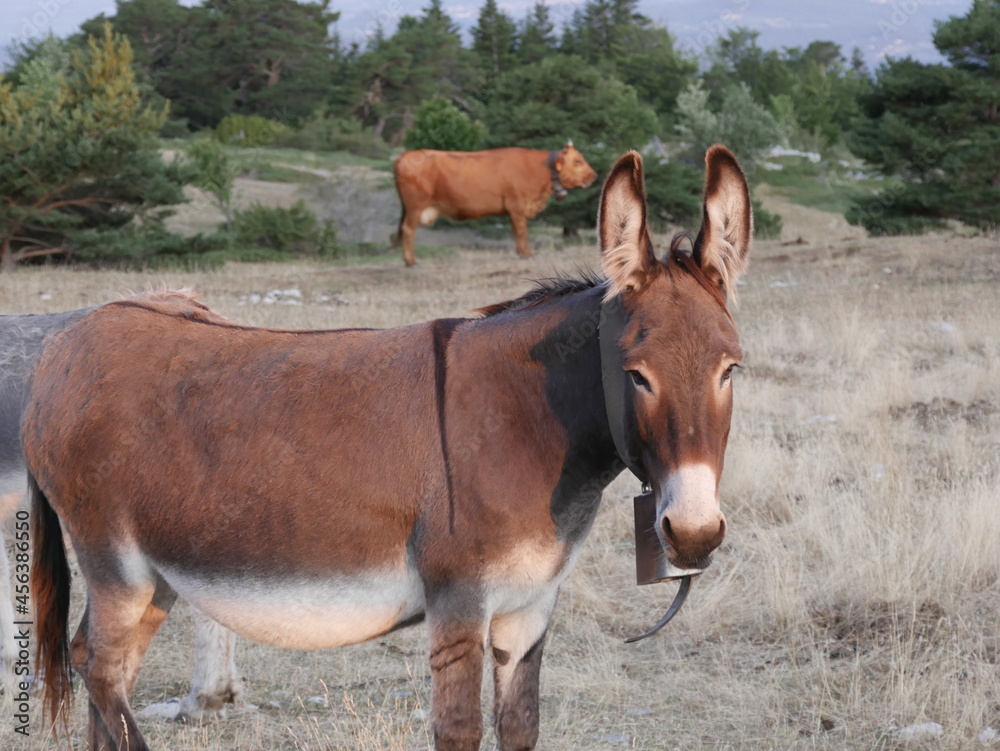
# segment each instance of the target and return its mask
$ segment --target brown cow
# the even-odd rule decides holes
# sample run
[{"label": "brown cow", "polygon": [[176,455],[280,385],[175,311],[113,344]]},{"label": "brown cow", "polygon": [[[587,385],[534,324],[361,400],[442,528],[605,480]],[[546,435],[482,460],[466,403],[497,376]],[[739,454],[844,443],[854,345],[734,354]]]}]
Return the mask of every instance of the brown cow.
[{"label": "brown cow", "polygon": [[474,152],[440,151],[426,149],[404,152],[397,160],[394,168],[395,182],[402,206],[402,213],[393,248],[402,244],[405,263],[409,266],[416,264],[413,242],[418,223],[428,227],[441,215],[453,220],[467,220],[493,215],[508,215],[514,232],[517,252],[524,258],[532,255],[527,236],[527,221],[542,211],[552,193],[561,201],[568,189],[590,186],[598,175],[569,140],[561,151],[543,151],[513,147]]}]

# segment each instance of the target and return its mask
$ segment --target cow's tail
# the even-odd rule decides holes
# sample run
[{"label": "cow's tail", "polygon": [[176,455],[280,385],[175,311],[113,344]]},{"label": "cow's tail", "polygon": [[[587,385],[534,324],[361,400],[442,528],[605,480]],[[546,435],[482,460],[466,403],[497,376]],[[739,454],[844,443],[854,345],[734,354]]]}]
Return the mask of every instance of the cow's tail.
[{"label": "cow's tail", "polygon": [[405,203],[400,188],[400,183],[399,174],[400,162],[404,159],[405,153],[397,159],[393,166],[394,182],[401,207],[401,214],[397,229],[392,241],[391,249],[394,250],[398,249],[402,242],[402,230],[407,213]]},{"label": "cow's tail", "polygon": [[397,229],[397,231],[393,237],[391,248],[393,251],[399,248],[402,242],[402,229],[407,214],[405,204],[401,210],[401,214]]},{"label": "cow's tail", "polygon": [[[36,680],[44,680],[43,711],[48,714],[54,729],[71,697],[72,688],[67,627],[70,598],[70,573],[59,519],[33,475],[29,474],[29,493],[31,498],[33,555],[30,580],[37,642],[35,661]],[[68,722],[66,714],[63,720],[63,728]]]}]

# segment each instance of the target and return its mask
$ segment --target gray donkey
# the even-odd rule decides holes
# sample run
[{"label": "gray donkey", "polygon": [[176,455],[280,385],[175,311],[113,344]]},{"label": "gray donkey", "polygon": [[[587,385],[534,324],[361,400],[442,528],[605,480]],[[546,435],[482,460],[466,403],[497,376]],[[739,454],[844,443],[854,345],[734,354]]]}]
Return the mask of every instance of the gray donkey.
[{"label": "gray donkey", "polygon": [[[20,681],[28,667],[27,654],[22,654],[15,640],[15,620],[30,620],[30,615],[14,615],[15,602],[10,589],[11,575],[3,539],[3,533],[16,528],[15,552],[21,552],[19,545],[26,545],[27,507],[24,501],[27,482],[19,431],[27,390],[28,375],[47,338],[80,319],[95,309],[91,308],[60,313],[35,315],[0,315],[0,683],[9,689],[15,673]],[[190,694],[177,705],[176,718],[197,720],[222,709],[228,703],[240,703],[242,687],[234,662],[235,637],[231,632],[198,612],[193,610],[196,627],[195,667]],[[23,593],[17,587],[27,583],[27,570],[21,571],[15,567],[17,608],[24,606]]]}]

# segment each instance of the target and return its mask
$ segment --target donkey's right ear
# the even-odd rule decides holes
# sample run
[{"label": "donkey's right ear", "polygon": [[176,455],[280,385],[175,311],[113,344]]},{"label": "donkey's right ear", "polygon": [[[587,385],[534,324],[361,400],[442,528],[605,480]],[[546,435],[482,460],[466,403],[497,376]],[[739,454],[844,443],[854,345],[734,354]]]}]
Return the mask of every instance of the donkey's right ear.
[{"label": "donkey's right ear", "polygon": [[645,286],[661,268],[653,250],[646,223],[646,199],[642,158],[636,151],[630,151],[618,160],[605,182],[601,197],[598,220],[602,268],[608,280],[607,300],[620,294],[637,291]]}]

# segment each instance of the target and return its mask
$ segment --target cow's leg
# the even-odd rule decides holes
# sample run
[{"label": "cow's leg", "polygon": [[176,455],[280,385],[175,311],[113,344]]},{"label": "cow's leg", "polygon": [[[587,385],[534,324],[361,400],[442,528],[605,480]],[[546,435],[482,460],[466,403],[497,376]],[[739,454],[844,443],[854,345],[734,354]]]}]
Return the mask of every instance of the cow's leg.
[{"label": "cow's leg", "polygon": [[13,520],[23,501],[23,493],[0,494],[0,686],[8,695],[13,685],[14,672],[14,664],[17,659],[17,651],[14,638],[15,630],[14,623],[15,619],[10,584],[10,572],[4,537],[5,530],[13,530]]},{"label": "cow's leg", "polygon": [[519,256],[527,258],[533,255],[528,241],[527,222],[527,218],[522,215],[511,213],[509,216],[515,239],[516,249]]},{"label": "cow's leg", "polygon": [[428,622],[430,634],[430,664],[432,676],[432,727],[437,751],[475,751],[479,749],[483,731],[481,705],[482,671],[486,638],[486,624],[479,620],[451,613],[435,612],[428,606]]},{"label": "cow's leg", "polygon": [[226,704],[242,704],[242,685],[235,663],[235,651],[236,639],[234,633],[196,610],[191,610],[196,626],[194,668],[190,694],[181,701],[177,719],[188,720],[201,720],[223,709]]},{"label": "cow's leg", "polygon": [[415,233],[420,221],[420,213],[416,211],[404,209],[405,214],[401,219],[399,227],[398,234],[402,244],[404,261],[407,266],[412,266],[416,264],[414,249],[414,243]]},{"label": "cow's leg", "polygon": [[500,751],[529,751],[535,747],[538,738],[539,720],[539,678],[545,635],[558,592],[555,588],[552,593],[528,608],[511,614],[494,617],[491,624],[490,636],[494,666],[494,726]]},{"label": "cow's leg", "polygon": [[114,582],[89,587],[87,625],[83,632],[87,650],[87,661],[83,676],[88,692],[90,705],[88,735],[90,751],[148,751],[147,746],[129,707],[128,694],[150,640],[166,616],[173,594],[166,585],[154,587],[153,583],[129,584]]}]

